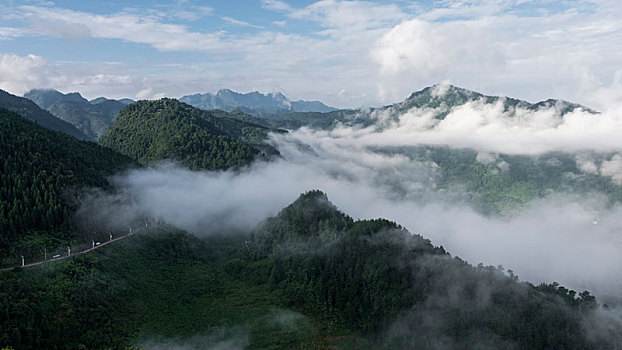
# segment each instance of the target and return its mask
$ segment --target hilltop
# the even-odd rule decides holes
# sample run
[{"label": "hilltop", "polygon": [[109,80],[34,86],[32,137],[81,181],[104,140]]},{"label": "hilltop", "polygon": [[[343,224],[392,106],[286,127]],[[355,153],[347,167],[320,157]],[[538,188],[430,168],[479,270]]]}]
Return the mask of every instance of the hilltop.
[{"label": "hilltop", "polygon": [[149,165],[162,160],[169,159],[175,160],[192,169],[222,169],[246,165],[258,157],[279,154],[274,148],[263,142],[270,129],[260,125],[247,122],[221,111],[204,111],[173,99],[164,98],[156,101],[141,101],[127,106],[121,110],[114,124],[99,141],[103,145],[135,159],[142,164]]}]

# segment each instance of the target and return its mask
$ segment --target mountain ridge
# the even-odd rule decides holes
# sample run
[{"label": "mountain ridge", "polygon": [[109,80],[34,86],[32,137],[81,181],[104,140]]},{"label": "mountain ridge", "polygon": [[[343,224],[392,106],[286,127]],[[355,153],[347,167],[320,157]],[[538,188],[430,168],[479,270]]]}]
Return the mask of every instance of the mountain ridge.
[{"label": "mountain ridge", "polygon": [[537,110],[541,108],[555,108],[556,112],[562,115],[569,113],[578,108],[591,113],[598,113],[595,111],[582,105],[564,100],[558,99],[549,99],[533,103],[523,100],[507,96],[488,95],[472,90],[448,84],[436,84],[417,91],[413,92],[403,101],[383,107],[384,108],[395,107],[400,111],[409,109],[414,107],[423,108],[427,108],[446,107],[450,109],[457,106],[463,105],[468,102],[481,100],[485,103],[495,103],[501,101],[506,105],[506,110],[509,108],[522,108],[532,110]]},{"label": "mountain ridge", "polygon": [[59,118],[58,118],[47,111],[41,108],[32,101],[26,98],[13,95],[3,90],[0,90],[0,106],[18,114],[25,118],[38,124],[43,127],[69,135],[81,140],[89,140],[88,136],[83,133],[72,124]]},{"label": "mountain ridge", "polygon": [[56,117],[73,125],[88,137],[89,140],[94,141],[101,137],[112,124],[118,113],[125,106],[133,101],[128,99],[116,100],[103,97],[99,97],[90,101],[86,99],[78,92],[72,92],[64,94],[56,90],[50,89],[34,89],[24,94],[24,97],[34,102],[41,108],[49,112]]},{"label": "mountain ridge", "polygon": [[273,92],[265,94],[255,91],[244,93],[239,93],[229,89],[220,89],[214,94],[209,93],[186,95],[178,99],[181,101],[202,109],[221,109],[227,111],[238,109],[246,113],[256,116],[264,116],[272,114],[280,114],[290,112],[329,112],[337,109],[328,106],[319,101],[306,101],[302,100],[292,101],[280,92]]}]

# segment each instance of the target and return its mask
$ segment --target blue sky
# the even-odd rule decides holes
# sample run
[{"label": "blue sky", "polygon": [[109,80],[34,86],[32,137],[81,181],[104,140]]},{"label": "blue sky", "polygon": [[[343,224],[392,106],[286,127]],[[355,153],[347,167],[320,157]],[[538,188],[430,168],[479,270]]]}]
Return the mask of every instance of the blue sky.
[{"label": "blue sky", "polygon": [[292,99],[318,99],[338,107],[372,106],[396,102],[424,87],[444,81],[486,93],[508,95],[533,101],[551,97],[567,99],[598,106],[619,99],[622,76],[622,9],[617,0],[569,1],[542,0],[402,1],[348,1],[330,0],[308,1],[253,0],[235,1],[34,1],[3,0],[0,5],[0,88],[19,95],[33,88],[54,88],[64,92],[78,91],[90,99],[99,96],[141,98],[175,97],[198,92],[213,92],[223,87],[243,92],[255,90],[266,92],[281,91]]}]

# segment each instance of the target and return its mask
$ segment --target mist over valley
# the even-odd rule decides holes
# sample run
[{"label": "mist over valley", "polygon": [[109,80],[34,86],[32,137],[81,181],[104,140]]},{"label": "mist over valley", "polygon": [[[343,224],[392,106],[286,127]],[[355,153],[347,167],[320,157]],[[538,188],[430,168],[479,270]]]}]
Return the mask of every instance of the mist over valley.
[{"label": "mist over valley", "polygon": [[620,39],[622,7],[614,1],[423,2],[419,1],[257,0],[241,6],[221,1],[132,2],[80,3],[62,0],[0,3],[0,54],[0,349],[619,349],[622,341],[622,86]]}]

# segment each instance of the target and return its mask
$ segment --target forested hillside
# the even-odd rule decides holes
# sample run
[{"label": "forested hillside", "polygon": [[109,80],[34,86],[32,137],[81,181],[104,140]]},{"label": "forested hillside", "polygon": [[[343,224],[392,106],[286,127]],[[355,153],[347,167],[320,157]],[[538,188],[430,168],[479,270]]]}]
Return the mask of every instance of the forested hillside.
[{"label": "forested hillside", "polygon": [[[407,156],[411,162],[430,163],[434,165],[432,169],[435,191],[443,191],[457,201],[470,204],[477,210],[487,214],[506,213],[532,201],[556,193],[579,195],[583,196],[595,193],[601,193],[607,197],[609,206],[622,201],[622,187],[609,177],[596,173],[587,173],[579,168],[576,154],[559,152],[551,152],[539,155],[518,155],[482,153],[469,149],[459,149],[441,146],[419,146],[417,147],[385,147],[375,149],[381,154]],[[597,166],[611,158],[613,154],[601,153],[584,153],[583,156],[595,162]]]},{"label": "forested hillside", "polygon": [[139,348],[180,347],[208,348],[234,344],[236,348],[259,349],[301,348],[306,349],[412,349],[516,348],[521,349],[605,349],[622,340],[622,334],[615,324],[601,325],[591,319],[602,308],[588,292],[577,293],[555,284],[533,285],[519,281],[509,270],[506,275],[501,268],[470,265],[449,255],[442,247],[434,247],[423,237],[411,234],[396,224],[382,219],[355,221],[335,208],[321,191],[310,191],[256,228],[250,236],[223,233],[200,240],[165,225],[159,225],[89,254],[29,269],[0,272],[0,313],[0,344],[22,349],[54,348],[75,349],[103,349],[134,345]]},{"label": "forested hillside", "polygon": [[147,165],[166,159],[173,159],[192,169],[223,169],[247,164],[261,155],[279,154],[276,150],[263,142],[269,129],[262,126],[223,116],[219,116],[215,113],[200,110],[173,99],[166,98],[156,101],[141,101],[123,108],[114,124],[100,140],[101,144],[137,160],[142,164]]},{"label": "forested hillside", "polygon": [[77,140],[70,136],[43,128],[17,114],[0,108],[0,248],[2,252],[2,262],[10,261],[15,263],[20,254],[28,257],[41,255],[43,248],[51,248],[67,241],[75,239],[79,235],[72,222],[72,215],[78,204],[76,199],[82,186],[108,187],[107,177],[133,164],[131,159],[91,142]]},{"label": "forested hillside", "polygon": [[[429,349],[444,344],[455,350],[480,347],[497,348],[551,349],[585,349],[603,345],[589,338],[583,326],[583,319],[599,307],[588,291],[577,294],[555,284],[535,286],[519,281],[509,270],[506,276],[502,268],[471,266],[458,258],[453,258],[441,247],[434,247],[423,237],[411,234],[397,224],[384,220],[354,221],[336,209],[320,191],[312,191],[305,194],[274,218],[268,220],[255,231],[253,241],[257,249],[253,251],[254,259],[270,258],[272,266],[271,278],[273,287],[279,290],[286,305],[324,320],[334,326],[370,336],[372,341],[378,341],[374,348],[398,349],[414,348]],[[621,331],[610,339],[597,339],[606,342],[622,336]]]}]

